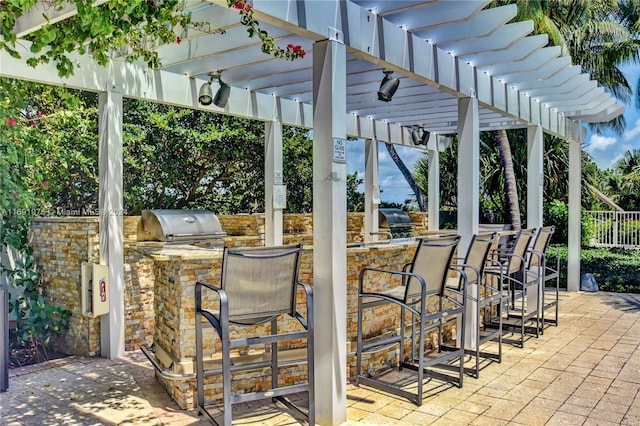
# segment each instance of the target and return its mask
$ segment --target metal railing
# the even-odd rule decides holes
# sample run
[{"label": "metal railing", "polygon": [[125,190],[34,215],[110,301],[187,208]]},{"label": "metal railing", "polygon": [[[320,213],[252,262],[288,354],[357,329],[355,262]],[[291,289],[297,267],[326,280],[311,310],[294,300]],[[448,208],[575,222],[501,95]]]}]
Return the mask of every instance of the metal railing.
[{"label": "metal railing", "polygon": [[593,236],[591,240],[591,245],[597,247],[612,247],[635,248],[640,248],[640,211],[627,211],[623,212],[617,211],[585,211],[585,214],[593,218]]}]

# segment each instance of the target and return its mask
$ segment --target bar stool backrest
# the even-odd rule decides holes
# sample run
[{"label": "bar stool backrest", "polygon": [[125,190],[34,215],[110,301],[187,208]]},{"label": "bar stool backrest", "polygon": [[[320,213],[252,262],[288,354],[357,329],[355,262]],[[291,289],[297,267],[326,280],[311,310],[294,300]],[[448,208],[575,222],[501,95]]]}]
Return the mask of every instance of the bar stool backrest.
[{"label": "bar stool backrest", "polygon": [[[426,294],[436,294],[443,295],[448,274],[452,259],[460,240],[460,235],[442,237],[420,238],[418,244],[410,270],[410,272],[419,275],[424,278],[426,285]],[[412,277],[408,281],[405,294],[405,301],[409,301],[413,298],[419,298],[421,293],[421,285],[418,279]]]},{"label": "bar stool backrest", "polygon": [[221,281],[221,288],[227,293],[229,306],[229,322],[243,324],[255,324],[265,322],[281,314],[288,314],[295,317],[296,309],[296,293],[302,244],[292,246],[265,247],[253,248],[234,248],[224,247]]}]

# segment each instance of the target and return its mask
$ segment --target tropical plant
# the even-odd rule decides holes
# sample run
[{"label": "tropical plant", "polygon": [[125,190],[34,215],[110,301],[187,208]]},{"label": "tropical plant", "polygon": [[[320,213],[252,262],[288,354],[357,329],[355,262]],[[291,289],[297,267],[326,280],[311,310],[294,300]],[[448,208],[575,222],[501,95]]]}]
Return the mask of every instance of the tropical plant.
[{"label": "tropical plant", "polygon": [[[439,153],[440,196],[439,205],[443,208],[448,208],[452,209],[457,207],[457,143],[454,141],[443,151]],[[412,172],[412,176],[422,193],[427,194],[428,190],[429,162],[429,153],[423,153],[418,159],[415,164]]]},{"label": "tropical plant", "polygon": [[[124,206],[129,214],[138,214],[142,208],[210,208],[220,214],[264,211],[264,123],[143,101],[125,99],[123,143],[124,159]],[[3,240],[18,248],[25,242],[30,216],[96,215],[98,207],[98,148],[96,95],[58,87],[1,78],[4,95],[0,101],[0,163],[4,177],[0,182],[2,186]],[[287,185],[287,212],[310,212],[312,204],[312,141],[307,130],[285,126],[283,130],[283,166],[284,181]]]},{"label": "tropical plant", "polygon": [[622,209],[635,211],[640,210],[640,149],[627,150],[623,157],[616,162],[612,170],[605,174],[604,181],[604,186],[607,191],[613,195],[611,197]]},{"label": "tropical plant", "polygon": [[[620,67],[625,64],[638,62],[640,58],[638,52],[640,45],[638,21],[640,14],[640,4],[635,0],[518,0],[514,1],[502,0],[497,4],[516,3],[518,7],[517,20],[532,20],[534,24],[534,32],[549,34],[550,44],[562,47],[562,55],[570,55],[574,64],[578,64],[596,80],[620,100],[626,103],[631,97],[631,87]],[[595,131],[611,129],[620,134],[625,128],[624,116],[620,115],[609,123],[597,123],[589,126]]]},{"label": "tropical plant", "polygon": [[347,178],[346,182],[347,186],[347,212],[364,212],[365,194],[359,191],[358,192],[358,187],[364,183],[364,179],[358,176],[358,171],[353,172],[355,173],[347,174]]},{"label": "tropical plant", "polygon": [[21,294],[18,298],[10,297],[9,304],[9,313],[15,313],[17,327],[9,331],[9,353],[11,366],[16,367],[49,360],[57,342],[68,329],[71,315],[71,311],[51,305],[45,302],[39,273],[35,270],[34,261],[32,255],[25,255],[24,261],[16,260],[16,269],[9,270],[3,269],[10,278],[13,286],[21,288]]},{"label": "tropical plant", "polygon": [[[494,2],[494,6],[516,2],[518,9],[517,20],[533,20],[535,33],[548,33],[552,45],[560,46],[564,55],[571,55],[574,63],[579,64],[613,94],[621,100],[628,100],[630,93],[630,87],[624,75],[618,67],[629,61],[638,62],[638,40],[633,36],[637,31],[636,24],[638,20],[629,20],[630,10],[634,11],[637,18],[638,4],[634,1],[616,2],[612,0],[601,0],[590,2],[582,0],[553,1],[535,0],[500,0]],[[511,223],[515,226],[519,224],[518,199],[518,189],[514,181],[516,174],[510,166],[510,157],[509,146],[506,142],[506,130],[495,131],[495,140],[500,150],[505,176],[506,203],[509,210]],[[610,128],[620,133],[624,127],[624,117],[620,116],[608,123],[592,125],[596,131],[606,128]],[[626,10],[618,6],[620,2],[629,6]]]},{"label": "tropical plant", "polygon": [[312,153],[313,141],[307,129],[285,126],[283,132],[283,172],[285,181],[287,184],[287,205],[286,212],[291,213],[311,213],[313,205],[313,164]]}]

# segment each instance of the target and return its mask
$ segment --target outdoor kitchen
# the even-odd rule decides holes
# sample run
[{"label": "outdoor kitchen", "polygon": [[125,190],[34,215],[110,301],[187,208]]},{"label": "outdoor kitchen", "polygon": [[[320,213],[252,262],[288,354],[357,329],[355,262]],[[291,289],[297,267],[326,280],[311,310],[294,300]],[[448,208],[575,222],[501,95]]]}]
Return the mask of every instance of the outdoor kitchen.
[{"label": "outdoor kitchen", "polygon": [[[124,217],[124,258],[126,350],[145,349],[158,371],[158,376],[171,396],[182,408],[194,407],[195,381],[194,375],[195,339],[194,286],[197,281],[219,282],[223,246],[264,246],[264,215],[218,216],[209,211],[167,210],[145,210],[141,216]],[[37,263],[41,271],[48,299],[72,311],[71,327],[60,348],[66,353],[93,356],[100,353],[100,317],[84,316],[80,306],[81,262],[98,262],[98,218],[94,217],[36,218],[33,223],[32,242]],[[426,216],[421,213],[400,214],[401,211],[385,211],[380,214],[380,242],[351,246],[363,241],[363,213],[348,213],[347,286],[347,345],[349,377],[356,371],[352,355],[355,348],[358,272],[366,266],[399,269],[412,258],[415,247],[413,236],[426,234]],[[312,214],[284,215],[284,244],[304,243],[299,280],[313,284],[313,255]],[[393,333],[394,312],[381,310],[367,316],[365,335],[381,331]],[[363,364],[371,371],[380,370],[393,363],[398,354],[393,347],[371,355]],[[212,331],[210,337],[205,337],[205,351],[215,371],[219,342]],[[306,375],[305,366],[293,365],[280,372],[284,381],[294,381]],[[263,372],[257,371],[254,376],[241,378],[234,386],[252,388],[261,386]],[[220,390],[220,376],[214,375],[206,378],[205,387],[209,398],[214,398]],[[270,349],[252,349],[238,354],[238,361],[244,357],[258,357]],[[299,349],[294,344],[280,349],[283,357]]]}]

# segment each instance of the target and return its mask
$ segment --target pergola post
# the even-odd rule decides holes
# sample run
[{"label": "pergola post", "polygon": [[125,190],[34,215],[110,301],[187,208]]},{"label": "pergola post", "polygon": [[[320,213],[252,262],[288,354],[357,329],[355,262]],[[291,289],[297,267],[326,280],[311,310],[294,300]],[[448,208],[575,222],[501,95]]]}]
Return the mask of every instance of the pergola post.
[{"label": "pergola post", "polygon": [[335,39],[315,42],[313,50],[313,219],[314,226],[313,279],[315,322],[315,393],[316,423],[323,425],[337,425],[346,421],[346,374],[347,370],[346,355],[346,188],[346,49],[343,43]]},{"label": "pergola post", "polygon": [[568,213],[568,254],[567,291],[579,291],[581,270],[580,259],[581,233],[581,146],[580,142],[569,140],[569,190]]},{"label": "pergola post", "polygon": [[125,350],[124,276],[123,253],[123,151],[122,144],[123,96],[114,84],[109,84],[106,91],[99,94],[99,217],[100,239],[99,251],[101,264],[108,265],[108,288],[110,304],[109,314],[101,317],[101,355],[109,359],[114,359],[123,355]]},{"label": "pergola post", "polygon": [[277,246],[283,244],[283,209],[285,208],[286,196],[286,186],[284,186],[283,175],[282,140],[283,129],[282,122],[274,120],[265,123],[265,237],[265,246]]},{"label": "pergola post", "polygon": [[543,226],[543,203],[544,181],[544,136],[542,127],[539,125],[527,127],[527,139],[528,143],[527,148],[527,222],[526,226],[529,228],[539,228]]},{"label": "pergola post", "polygon": [[378,149],[378,142],[374,139],[367,139],[365,143],[365,184],[364,243],[378,241],[378,236],[375,234],[378,230],[379,223],[378,208],[380,201],[379,176],[379,167],[378,162],[379,158]]},{"label": "pergola post", "polygon": [[440,174],[439,145],[438,143],[439,135],[431,133],[427,142],[428,158],[428,230],[436,230],[440,229],[439,217],[440,205]]},{"label": "pergola post", "polygon": [[458,128],[459,143],[458,148],[458,197],[457,226],[458,232],[461,236],[460,246],[464,252],[470,243],[472,235],[478,232],[479,214],[479,174],[480,154],[478,100],[474,97],[460,98],[458,104],[459,119]]}]

